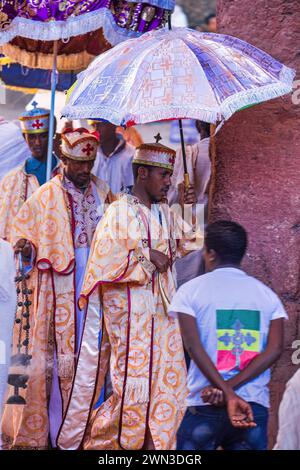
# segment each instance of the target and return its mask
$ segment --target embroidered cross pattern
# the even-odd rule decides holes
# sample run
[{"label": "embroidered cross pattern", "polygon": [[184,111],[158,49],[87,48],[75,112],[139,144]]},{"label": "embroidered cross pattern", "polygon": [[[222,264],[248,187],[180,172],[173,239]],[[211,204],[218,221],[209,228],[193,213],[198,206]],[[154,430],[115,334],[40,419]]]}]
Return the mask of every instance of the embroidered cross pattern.
[{"label": "embroidered cross pattern", "polygon": [[40,122],[40,121],[38,118],[32,125],[32,127],[38,129],[38,130],[42,127],[44,127],[44,123]]},{"label": "embroidered cross pattern", "polygon": [[252,310],[217,310],[217,336],[218,340],[217,367],[219,371],[226,372],[234,369],[239,370],[244,369],[247,365],[259,352],[260,326],[260,312]]},{"label": "embroidered cross pattern", "polygon": [[94,151],[94,147],[88,143],[86,147],[82,149],[83,152],[87,154],[87,156],[91,156],[89,155]]}]

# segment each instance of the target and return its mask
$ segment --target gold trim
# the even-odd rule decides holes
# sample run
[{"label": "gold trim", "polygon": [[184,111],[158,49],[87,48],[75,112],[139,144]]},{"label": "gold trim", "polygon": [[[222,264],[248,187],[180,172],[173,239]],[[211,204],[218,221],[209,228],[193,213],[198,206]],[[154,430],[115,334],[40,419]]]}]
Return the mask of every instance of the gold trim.
[{"label": "gold trim", "polygon": [[145,270],[150,273],[151,276],[156,270],[156,267],[151,261],[146,258],[142,250],[141,249],[137,249],[135,250],[134,251],[134,258],[140,263],[141,263]]},{"label": "gold trim", "polygon": [[[53,66],[53,54],[48,54],[32,52],[29,52],[9,43],[0,47],[0,51],[6,56],[24,66],[31,68],[37,68],[51,70]],[[58,71],[78,71],[86,68],[96,56],[90,54],[85,51],[72,54],[62,54],[57,56],[57,67]]]},{"label": "gold trim", "polygon": [[35,94],[39,91],[38,90],[37,88],[25,88],[17,86],[14,86],[8,85],[4,83],[5,88],[9,90],[21,92],[27,94]]},{"label": "gold trim", "polygon": [[96,155],[92,158],[87,156],[85,157],[73,156],[65,152],[61,149],[62,154],[63,156],[72,160],[81,161],[92,161],[96,159]]},{"label": "gold trim", "polygon": [[171,165],[159,163],[146,161],[144,160],[139,160],[133,159],[132,163],[134,163],[143,165],[154,166],[163,168],[174,171],[173,170],[174,168],[174,166],[170,164]]},{"label": "gold trim", "polygon": [[21,128],[22,135],[23,134],[36,134],[49,133],[49,128],[47,128],[36,130],[25,130]]},{"label": "gold trim", "polygon": [[[78,145],[87,141],[91,139],[94,140],[98,147],[99,142],[98,138],[95,135],[86,133],[77,133],[80,135],[82,134],[82,137],[78,139],[73,143],[67,138],[68,134],[63,134],[61,135],[61,139],[68,144],[69,147],[74,148]],[[74,133],[77,131],[73,131]]]},{"label": "gold trim", "polygon": [[138,151],[143,150],[147,150],[152,151],[158,153],[164,153],[162,152],[168,153],[174,156],[176,156],[176,151],[168,147],[161,144],[142,143],[136,150]]},{"label": "gold trim", "polygon": [[21,116],[18,118],[20,121],[37,120],[35,119],[49,118],[50,114],[50,109],[49,112],[46,114],[31,116]]}]

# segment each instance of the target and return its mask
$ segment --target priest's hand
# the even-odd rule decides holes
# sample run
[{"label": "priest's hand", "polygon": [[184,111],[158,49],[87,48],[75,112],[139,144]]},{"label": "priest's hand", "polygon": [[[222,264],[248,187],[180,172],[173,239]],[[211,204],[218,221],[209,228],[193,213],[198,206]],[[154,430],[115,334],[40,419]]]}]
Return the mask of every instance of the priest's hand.
[{"label": "priest's hand", "polygon": [[31,244],[28,240],[24,239],[20,239],[16,244],[14,248],[16,254],[17,254],[21,253],[23,258],[25,259],[29,259],[31,256],[32,252],[32,248]]},{"label": "priest's hand", "polygon": [[238,396],[233,392],[230,397],[226,397],[227,410],[229,419],[231,423],[234,427],[243,428],[249,428],[256,427],[254,420],[252,409],[250,404]]},{"label": "priest's hand", "polygon": [[156,267],[158,271],[158,272],[163,273],[167,271],[170,266],[170,260],[168,256],[158,250],[150,249],[150,260]]},{"label": "priest's hand", "polygon": [[193,185],[190,185],[189,188],[185,188],[184,191],[184,195],[183,200],[184,204],[195,204],[197,203],[197,199],[194,187]]}]

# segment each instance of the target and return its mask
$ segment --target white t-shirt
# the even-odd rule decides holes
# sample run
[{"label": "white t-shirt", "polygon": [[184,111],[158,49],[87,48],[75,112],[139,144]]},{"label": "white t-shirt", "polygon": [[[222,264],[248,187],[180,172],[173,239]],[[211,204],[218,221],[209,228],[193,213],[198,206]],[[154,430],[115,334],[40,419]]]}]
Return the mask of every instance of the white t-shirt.
[{"label": "white t-shirt", "polygon": [[120,142],[112,153],[108,156],[104,155],[100,146],[99,146],[94,166],[92,170],[93,174],[107,183],[114,195],[122,191],[127,187],[132,186],[134,182],[132,167],[132,159],[135,151],[133,147],[122,140]]},{"label": "white t-shirt", "polygon": [[[203,346],[224,379],[228,380],[248,365],[251,360],[265,349],[269,333],[270,321],[280,318],[288,318],[281,302],[275,293],[260,281],[248,275],[242,270],[235,268],[220,268],[194,279],[181,286],[175,295],[169,309],[170,312],[178,312],[190,315],[196,318],[198,329]],[[269,408],[269,395],[268,384],[270,380],[270,370],[267,370],[247,383],[236,389],[236,393],[245,400],[255,402]],[[189,393],[187,402],[188,406],[199,406],[204,404],[200,396],[200,391],[210,384],[192,360],[188,375],[188,383]]]}]

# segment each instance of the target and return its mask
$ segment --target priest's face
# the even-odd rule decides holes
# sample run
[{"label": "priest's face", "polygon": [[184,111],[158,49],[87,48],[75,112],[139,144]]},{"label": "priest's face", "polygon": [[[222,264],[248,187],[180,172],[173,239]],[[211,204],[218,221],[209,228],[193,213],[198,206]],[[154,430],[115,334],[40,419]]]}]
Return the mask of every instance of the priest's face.
[{"label": "priest's face", "polygon": [[44,133],[32,134],[25,134],[24,137],[27,143],[31,153],[33,157],[39,160],[43,160],[46,159],[47,155],[48,139],[48,132],[42,132]]},{"label": "priest's face", "polygon": [[150,198],[153,202],[160,202],[167,197],[168,192],[171,184],[172,171],[167,169],[156,167],[151,167],[148,171],[148,176],[145,182],[145,186],[147,191]]},{"label": "priest's face", "polygon": [[88,161],[78,161],[63,157],[62,160],[64,164],[64,170],[67,177],[73,182],[76,187],[81,188],[86,188],[89,184],[91,177],[91,172],[94,164],[94,160]]}]

